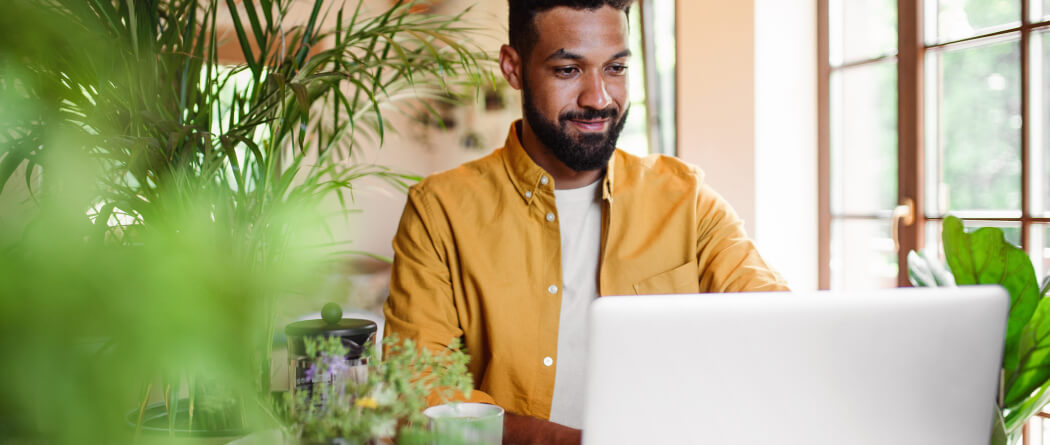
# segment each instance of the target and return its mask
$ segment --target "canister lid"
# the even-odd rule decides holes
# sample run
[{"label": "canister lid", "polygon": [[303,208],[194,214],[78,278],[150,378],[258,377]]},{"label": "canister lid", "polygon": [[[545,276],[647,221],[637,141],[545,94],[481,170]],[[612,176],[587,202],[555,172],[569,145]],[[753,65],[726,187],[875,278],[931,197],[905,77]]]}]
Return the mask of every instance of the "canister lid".
[{"label": "canister lid", "polygon": [[377,329],[377,324],[370,320],[347,318],[343,318],[334,323],[329,323],[321,319],[305,320],[291,323],[286,326],[285,331],[286,335],[290,337],[325,336],[348,337],[355,340],[360,339],[359,343],[363,343],[367,338],[376,333]]},{"label": "canister lid", "polygon": [[296,356],[302,356],[306,354],[305,343],[304,339],[310,337],[335,337],[339,338],[343,346],[347,348],[347,358],[358,358],[363,352],[366,343],[372,341],[377,330],[377,326],[375,322],[369,320],[344,318],[333,323],[329,323],[321,319],[306,320],[292,323],[286,326],[285,331],[288,338],[289,353]]}]

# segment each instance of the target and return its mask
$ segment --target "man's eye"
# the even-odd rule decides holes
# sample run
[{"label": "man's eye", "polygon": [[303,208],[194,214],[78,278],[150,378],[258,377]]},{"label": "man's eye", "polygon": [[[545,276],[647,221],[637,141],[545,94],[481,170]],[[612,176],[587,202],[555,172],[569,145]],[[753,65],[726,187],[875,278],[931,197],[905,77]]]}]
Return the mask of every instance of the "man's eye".
[{"label": "man's eye", "polygon": [[555,74],[561,77],[570,77],[578,72],[578,67],[559,67],[555,69]]},{"label": "man's eye", "polygon": [[626,74],[627,70],[628,70],[628,66],[624,65],[612,65],[607,68],[607,70],[613,74],[619,75]]}]

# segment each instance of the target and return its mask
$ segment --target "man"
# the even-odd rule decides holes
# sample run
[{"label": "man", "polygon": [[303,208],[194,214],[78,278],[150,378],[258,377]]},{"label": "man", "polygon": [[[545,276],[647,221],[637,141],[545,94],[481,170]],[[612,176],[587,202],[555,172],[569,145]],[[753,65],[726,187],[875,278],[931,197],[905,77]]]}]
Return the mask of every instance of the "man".
[{"label": "man", "polygon": [[454,338],[461,338],[472,358],[470,366],[476,384],[471,399],[505,407],[505,443],[580,443],[587,304],[600,295],[786,290],[785,284],[761,259],[731,208],[703,182],[699,169],[667,156],[635,157],[614,148],[628,111],[628,0],[510,0],[509,43],[500,49],[500,69],[510,85],[522,93],[524,119],[512,124],[504,147],[481,159],[430,177],[412,187],[394,243],[395,255],[389,298],[384,308],[388,331],[435,349],[445,348]]}]

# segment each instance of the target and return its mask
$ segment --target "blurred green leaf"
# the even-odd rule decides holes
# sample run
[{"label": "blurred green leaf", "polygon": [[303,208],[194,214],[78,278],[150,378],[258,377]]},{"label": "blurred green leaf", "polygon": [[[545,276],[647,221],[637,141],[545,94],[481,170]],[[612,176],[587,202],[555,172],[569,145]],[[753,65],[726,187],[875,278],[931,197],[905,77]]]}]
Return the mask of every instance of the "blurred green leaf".
[{"label": "blurred green leaf", "polygon": [[920,251],[910,251],[907,257],[909,280],[913,286],[928,287],[946,286],[950,287],[956,285],[954,278],[946,266],[935,258],[928,256],[926,252]]},{"label": "blurred green leaf", "polygon": [[[0,193],[14,177],[33,182],[34,216],[27,227],[0,225],[0,346],[6,353],[0,369],[0,434],[43,443],[128,443],[134,430],[117,421],[143,404],[143,387],[161,375],[174,386],[188,388],[196,425],[216,427],[241,414],[254,428],[273,421],[263,413],[225,409],[217,398],[254,407],[270,386],[270,348],[276,307],[311,293],[325,264],[347,241],[332,239],[322,204],[334,194],[345,214],[354,201],[342,199],[359,178],[373,176],[400,190],[419,178],[353,160],[359,145],[387,131],[384,113],[455,88],[467,88],[490,57],[472,45],[458,18],[409,14],[409,4],[396,4],[373,18],[355,14],[335,29],[323,29],[322,0],[313,1],[310,18],[300,23],[288,17],[293,0],[226,1],[218,0],[49,0],[44,8],[36,0],[8,0],[0,20],[0,146]],[[223,66],[218,56],[220,22],[229,20],[244,58],[242,66]],[[339,113],[309,113],[317,103],[338,107]],[[398,42],[391,50],[374,42]],[[178,404],[179,396],[168,393],[169,404]],[[156,384],[152,396],[165,400]]]},{"label": "blurred green leaf", "polygon": [[907,260],[909,280],[912,285],[918,287],[935,287],[939,285],[934,277],[927,259],[920,253],[913,250],[908,253]]},{"label": "blurred green leaf", "polygon": [[990,441],[990,445],[1008,445],[1008,439],[1005,428],[1004,421],[1000,408],[996,405],[995,412],[995,417],[993,424],[992,436]]}]

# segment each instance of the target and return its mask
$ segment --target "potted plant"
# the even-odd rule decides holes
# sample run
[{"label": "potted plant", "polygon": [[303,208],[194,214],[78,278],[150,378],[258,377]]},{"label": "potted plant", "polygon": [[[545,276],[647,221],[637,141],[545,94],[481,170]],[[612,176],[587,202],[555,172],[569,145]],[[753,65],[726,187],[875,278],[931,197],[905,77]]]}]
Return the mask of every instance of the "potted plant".
[{"label": "potted plant", "polygon": [[[469,357],[454,343],[447,352],[436,353],[418,346],[411,340],[400,341],[393,336],[383,339],[383,354],[379,354],[380,346],[368,344],[363,352],[369,367],[365,379],[344,378],[346,348],[335,336],[305,340],[312,365],[309,372],[313,378],[312,391],[299,391],[287,395],[283,413],[287,423],[284,431],[287,442],[313,444],[325,443],[372,444],[396,441],[401,444],[426,444],[437,438],[427,428],[427,420],[423,413],[428,396],[434,394],[447,402],[457,390],[469,397],[473,382],[466,367]],[[453,443],[446,440],[440,443]]]},{"label": "potted plant", "polygon": [[970,233],[965,231],[961,220],[950,215],[943,222],[942,238],[947,268],[935,259],[914,251],[908,253],[909,278],[914,286],[947,286],[981,284],[1000,284],[1009,292],[1011,303],[1002,366],[1002,382],[998,404],[1000,415],[996,422],[996,431],[993,443],[1018,442],[1024,423],[1050,402],[1050,303],[1050,274],[1039,284],[1029,256],[1021,249],[1006,241],[1002,229],[986,226]]},{"label": "potted plant", "polygon": [[[107,374],[143,384],[136,399],[141,418],[150,394],[163,394],[165,412],[176,413],[185,405],[188,425],[201,425],[202,396],[231,393],[241,402],[242,421],[268,407],[271,344],[274,331],[274,311],[280,297],[305,288],[322,252],[326,222],[320,204],[334,198],[346,212],[354,183],[364,176],[380,177],[399,189],[416,178],[353,160],[363,141],[381,142],[389,130],[383,115],[407,100],[421,106],[479,80],[485,55],[468,44],[471,30],[460,23],[460,18],[410,13],[412,4],[397,2],[378,15],[365,16],[360,0],[350,9],[330,10],[322,0],[314,0],[301,23],[289,19],[294,0],[151,0],[145,1],[13,0],[0,21],[7,29],[0,45],[0,191],[22,182],[39,206],[29,227],[5,227],[0,238],[6,288],[0,301],[12,339],[28,333],[33,342],[14,345],[26,360],[39,358],[39,369],[61,368],[68,339],[96,338],[90,354],[78,358],[70,384],[90,387]],[[67,434],[53,427],[39,428],[38,402],[49,398],[12,390],[0,408],[0,430],[61,440]],[[107,440],[114,432],[91,423],[69,420],[70,438]],[[10,363],[0,373],[32,387],[46,387],[47,371],[32,375]],[[65,317],[62,335],[27,322],[49,312]],[[238,48],[243,64],[231,66],[220,64],[219,51],[227,40]],[[110,384],[95,386],[112,391],[114,405],[129,406],[127,393]],[[93,418],[90,411],[66,399],[70,417]],[[82,402],[101,396],[87,389],[69,393]],[[114,358],[116,353],[127,366],[118,370],[104,363]],[[172,414],[166,420],[170,432],[181,419]],[[217,385],[230,389],[199,392],[194,389]],[[145,384],[154,374],[162,377],[158,386]],[[221,15],[228,14],[232,24],[224,30]],[[184,387],[190,387],[188,399],[179,400]],[[206,384],[203,375],[219,376]]]}]

